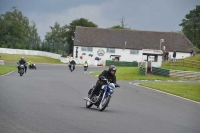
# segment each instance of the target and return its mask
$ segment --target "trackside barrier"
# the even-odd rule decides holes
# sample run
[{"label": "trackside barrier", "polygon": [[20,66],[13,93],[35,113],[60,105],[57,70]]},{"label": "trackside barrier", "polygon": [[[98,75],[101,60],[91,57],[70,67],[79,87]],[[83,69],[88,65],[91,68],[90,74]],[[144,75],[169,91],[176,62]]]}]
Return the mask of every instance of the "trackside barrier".
[{"label": "trackside barrier", "polygon": [[[15,49],[4,48],[0,48],[0,53],[11,54],[17,54],[28,55],[43,56],[56,59],[60,60],[60,62],[65,63],[67,63],[73,59],[75,61],[76,61],[77,64],[83,64],[85,60],[82,60],[78,58],[68,57],[67,58],[61,57],[63,55],[51,53],[49,52],[41,51],[31,50]],[[87,60],[89,65],[92,65],[97,66],[97,62],[96,61],[91,59],[92,60]],[[1,62],[0,64],[2,64]]]},{"label": "trackside barrier", "polygon": [[200,72],[183,71],[179,70],[163,69],[165,68],[152,67],[152,70],[153,74],[158,75],[164,76],[166,77],[170,77],[184,79],[196,80],[200,80]]}]

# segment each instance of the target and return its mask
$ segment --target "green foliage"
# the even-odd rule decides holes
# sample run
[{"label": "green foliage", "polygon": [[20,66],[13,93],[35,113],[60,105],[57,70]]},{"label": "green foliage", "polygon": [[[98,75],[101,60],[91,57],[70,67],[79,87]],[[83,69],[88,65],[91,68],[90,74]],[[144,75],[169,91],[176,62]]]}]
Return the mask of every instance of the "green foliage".
[{"label": "green foliage", "polygon": [[126,26],[125,28],[126,24],[124,24],[125,20],[124,15],[120,20],[121,25],[115,25],[110,28],[111,29],[123,29],[130,30],[130,28],[126,28]]},{"label": "green foliage", "polygon": [[74,20],[68,25],[70,26],[67,26],[69,31],[67,33],[67,41],[70,47],[70,53],[73,53],[73,48],[74,44],[73,39],[75,36],[75,32],[76,26],[91,27],[99,27],[94,23],[92,22],[87,19],[83,18],[81,18],[79,19]]},{"label": "green foliage", "polygon": [[197,4],[196,9],[191,10],[189,14],[186,14],[185,19],[183,19],[181,24],[178,25],[183,27],[182,31],[187,37],[196,47],[200,48],[200,5],[198,5]]},{"label": "green foliage", "polygon": [[[171,63],[167,62],[163,62],[161,67],[163,68],[175,70],[190,71],[200,72],[200,69],[196,68],[191,67],[193,66],[188,67],[180,66],[173,66],[169,64]],[[197,55],[190,57],[184,59],[190,60],[197,61],[199,62],[200,60],[200,54],[198,54]],[[182,59],[181,61],[177,60],[177,62],[182,62]]]},{"label": "green foliage", "polygon": [[46,51],[64,55],[65,56],[68,54],[73,53],[73,39],[75,35],[74,31],[75,33],[76,26],[93,27],[97,27],[97,25],[92,22],[88,20],[83,18],[77,19],[72,21],[68,27],[68,25],[60,26],[60,24],[56,22],[54,26],[50,26],[51,32],[47,32],[46,36],[45,34],[45,39],[42,43],[40,37],[37,32],[36,24],[37,23],[33,22],[30,23],[28,17],[24,16],[22,12],[16,9],[16,7],[14,7],[10,10],[12,11],[8,11],[4,14],[0,14],[0,47],[7,48],[21,49],[38,50]]},{"label": "green foliage", "polygon": [[51,26],[50,25],[51,32],[47,32],[46,37],[45,35],[45,39],[46,41],[42,43],[42,49],[46,51],[55,53],[59,54],[63,54],[66,53],[67,44],[66,40],[67,36],[66,26],[62,26],[62,28],[59,23],[56,22],[53,27]]},{"label": "green foliage", "polygon": [[73,41],[74,39],[76,26],[93,27],[97,27],[97,25],[92,22],[88,21],[87,19],[81,18],[79,19],[74,20],[68,25],[60,26],[60,24],[56,22],[54,26],[50,26],[51,32],[47,32],[46,36],[45,37],[45,42],[42,43],[42,48],[40,49],[47,51],[64,55],[66,56],[68,54],[69,56],[72,52],[73,54],[73,47],[74,43]]},{"label": "green foliage", "polygon": [[16,7],[13,7],[12,10],[0,15],[0,28],[1,26],[0,35],[0,47],[10,48],[27,49],[35,49],[39,50],[40,44],[41,43],[40,38],[38,35],[36,25],[33,21],[31,25],[29,22],[29,19],[25,16],[23,15],[21,11],[17,10]]},{"label": "green foliage", "polygon": [[112,26],[111,29],[125,29],[119,25],[114,25],[116,26]]},{"label": "green foliage", "polygon": [[130,30],[130,28],[123,28],[123,27],[119,25],[114,25],[116,26],[113,26],[109,29],[126,29]]}]

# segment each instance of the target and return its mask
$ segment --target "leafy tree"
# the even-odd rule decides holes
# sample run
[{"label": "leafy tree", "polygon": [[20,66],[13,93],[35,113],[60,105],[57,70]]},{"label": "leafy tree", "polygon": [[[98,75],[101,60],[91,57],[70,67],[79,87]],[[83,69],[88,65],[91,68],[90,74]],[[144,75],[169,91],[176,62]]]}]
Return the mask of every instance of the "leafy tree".
[{"label": "leafy tree", "polygon": [[187,37],[196,47],[200,48],[200,5],[198,5],[197,4],[196,9],[191,10],[189,14],[186,14],[185,19],[183,19],[181,24],[179,24],[180,27],[181,25],[183,29],[182,30],[182,31]]},{"label": "leafy tree", "polygon": [[28,40],[30,45],[28,49],[27,47],[28,50],[30,48],[36,50],[40,50],[40,46],[41,42],[40,36],[38,35],[36,26],[35,22],[32,22],[32,25],[30,25],[30,29],[28,35]]},{"label": "leafy tree", "polygon": [[[16,48],[23,49],[31,49],[31,47],[30,40],[35,42],[37,45],[38,46],[32,48],[35,49],[33,48],[39,49],[40,43],[40,38],[37,33],[37,30],[35,24],[31,25],[29,23],[29,19],[25,16],[24,16],[22,12],[16,9],[16,7],[12,7],[11,11],[6,12],[5,14],[1,14],[0,17],[0,47]],[[33,31],[35,36],[34,36],[32,40],[32,33]],[[34,31],[31,30],[33,29]]]},{"label": "leafy tree", "polygon": [[[46,42],[42,44],[43,49],[47,48],[48,50],[46,51],[50,51],[54,53],[55,52],[61,54],[62,52],[63,56],[65,52],[66,54],[65,48],[67,35],[66,34],[67,30],[66,32],[66,26],[62,26],[62,28],[59,23],[56,22],[53,27],[51,26],[50,25],[51,32],[47,32],[46,36],[45,37]],[[46,45],[46,47],[43,46]]]},{"label": "leafy tree", "polygon": [[67,35],[67,41],[69,45],[70,49],[70,53],[73,53],[73,48],[74,44],[73,40],[75,36],[75,32],[76,26],[91,27],[99,27],[94,23],[92,22],[87,19],[83,18],[78,19],[74,20],[68,25],[70,26],[65,26],[68,28]]},{"label": "leafy tree", "polygon": [[124,29],[119,25],[114,25],[116,26],[112,26],[111,29]]}]

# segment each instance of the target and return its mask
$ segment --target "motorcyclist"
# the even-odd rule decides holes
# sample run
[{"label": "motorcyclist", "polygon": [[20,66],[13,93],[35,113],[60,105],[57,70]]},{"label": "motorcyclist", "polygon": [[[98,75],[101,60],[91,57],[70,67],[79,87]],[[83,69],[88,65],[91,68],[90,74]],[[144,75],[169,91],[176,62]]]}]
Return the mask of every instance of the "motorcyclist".
[{"label": "motorcyclist", "polygon": [[87,61],[85,61],[84,66],[84,70],[86,73],[88,66],[88,65]]},{"label": "motorcyclist", "polygon": [[99,80],[96,82],[96,86],[95,86],[93,91],[92,92],[89,97],[89,99],[92,99],[93,95],[99,90],[100,90],[101,86],[107,83],[104,82],[106,81],[102,81],[102,80],[104,76],[107,80],[108,79],[109,82],[112,83],[116,84],[116,78],[115,74],[117,70],[116,66],[112,65],[110,65],[108,70],[104,70],[99,76]]},{"label": "motorcyclist", "polygon": [[31,68],[33,64],[33,62],[29,61],[28,64],[29,68]]},{"label": "motorcyclist", "polygon": [[21,57],[21,61],[20,59],[18,63],[19,64],[18,69],[18,73],[20,70],[20,65],[24,65],[25,69],[25,74],[27,69],[25,58],[24,60],[24,57]]},{"label": "motorcyclist", "polygon": [[31,61],[29,61],[28,64],[29,67],[31,65]]},{"label": "motorcyclist", "polygon": [[70,69],[72,64],[73,66],[73,70],[75,70],[75,67],[76,63],[73,59],[70,63],[69,67]]}]

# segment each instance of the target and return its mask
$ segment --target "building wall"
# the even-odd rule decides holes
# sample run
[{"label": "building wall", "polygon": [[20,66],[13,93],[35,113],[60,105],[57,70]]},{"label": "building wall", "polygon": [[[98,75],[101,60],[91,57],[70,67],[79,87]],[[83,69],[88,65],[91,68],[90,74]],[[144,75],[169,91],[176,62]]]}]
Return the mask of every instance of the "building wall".
[{"label": "building wall", "polygon": [[[180,59],[188,57],[190,57],[190,53],[189,52],[187,53],[180,52],[176,52],[176,59]],[[170,55],[173,59],[173,52],[169,52],[169,57]]]},{"label": "building wall", "polygon": [[[115,49],[115,53],[109,53],[107,52],[107,48],[93,47],[93,51],[92,52],[88,51],[81,51],[81,46],[74,46],[74,50],[73,55],[74,59],[79,60],[80,63],[83,63],[84,61],[88,61],[90,65],[103,64],[105,64],[106,59],[107,60],[111,60],[113,59],[109,56],[112,55],[120,55],[120,61],[125,61],[130,62],[135,61],[140,62],[144,61],[147,57],[146,55],[142,55],[142,49],[141,51],[140,49],[138,54],[130,54],[130,49]],[[190,56],[190,54],[189,53],[185,53],[177,52],[177,54],[176,58],[178,59],[182,58],[182,55],[185,58]],[[97,53],[99,49],[103,49],[105,53],[103,56],[99,56],[98,53]],[[98,57],[102,59],[98,62],[95,61],[95,57]],[[78,47],[78,58],[74,58],[76,57],[76,47]],[[158,57],[159,63],[162,59],[162,56]],[[172,58],[173,53],[174,52],[169,52],[169,56],[170,54]],[[155,65],[158,66],[161,64],[154,62]],[[87,55],[91,54],[94,55],[91,57]],[[84,59],[80,59],[80,56],[84,57],[82,58]],[[86,55],[82,55],[82,53],[85,53]]]},{"label": "building wall", "polygon": [[[88,51],[81,51],[81,47],[78,46],[78,56],[79,60],[81,55],[83,58],[83,60],[94,60],[96,56],[97,57],[101,58],[101,59],[100,63],[102,61],[109,60],[113,60],[111,59],[115,57],[110,57],[110,55],[119,55],[121,56],[119,60],[122,61],[131,61],[129,62],[136,61],[140,61],[142,60],[141,56],[142,58],[142,54],[141,50],[139,50],[139,54],[133,55],[135,54],[130,54],[130,50],[128,49],[122,50],[124,49],[115,49],[115,53],[109,53],[107,52],[107,48],[93,47],[93,51],[92,52]],[[103,56],[99,56],[98,53],[97,53],[99,49],[103,49],[105,53]],[[76,58],[76,46],[74,46],[74,51],[73,56],[76,60],[75,56]],[[94,55],[92,56],[94,57],[87,56],[90,54]],[[86,53],[86,55],[82,55],[82,53]]]}]

